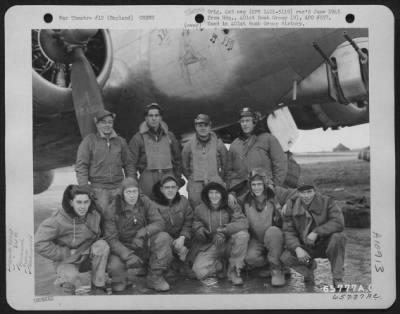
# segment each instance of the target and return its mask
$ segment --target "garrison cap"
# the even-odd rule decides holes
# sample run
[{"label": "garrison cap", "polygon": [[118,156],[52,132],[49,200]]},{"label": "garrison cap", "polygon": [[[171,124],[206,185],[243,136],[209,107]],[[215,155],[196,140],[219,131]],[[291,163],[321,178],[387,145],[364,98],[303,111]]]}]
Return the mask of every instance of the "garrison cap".
[{"label": "garrison cap", "polygon": [[156,104],[158,103],[152,102],[154,103],[151,103],[145,107],[144,115],[147,116],[148,112],[152,109],[157,109],[159,111],[160,115],[162,115],[162,111],[160,105]]},{"label": "garrison cap", "polygon": [[298,191],[303,191],[313,189],[315,189],[315,184],[312,178],[308,177],[301,177],[298,182],[297,187]]},{"label": "garrison cap", "polygon": [[256,118],[256,114],[251,108],[247,107],[243,107],[240,112],[240,118],[245,117],[251,117]]},{"label": "garrison cap", "polygon": [[96,124],[104,118],[108,116],[111,116],[114,120],[116,116],[116,114],[104,109],[101,109],[95,113],[94,118]]},{"label": "garrison cap", "polygon": [[210,124],[211,122],[211,121],[208,115],[204,114],[200,114],[195,118],[194,123],[197,124],[201,123]]}]

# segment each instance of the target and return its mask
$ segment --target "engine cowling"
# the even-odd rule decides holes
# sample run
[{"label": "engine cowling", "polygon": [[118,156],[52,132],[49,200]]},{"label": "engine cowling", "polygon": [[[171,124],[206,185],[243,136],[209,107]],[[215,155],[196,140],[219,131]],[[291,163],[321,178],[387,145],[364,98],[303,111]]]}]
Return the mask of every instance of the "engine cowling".
[{"label": "engine cowling", "polygon": [[342,126],[349,126],[369,122],[369,98],[368,75],[368,38],[355,38],[354,41],[365,56],[365,60],[361,60],[359,55],[348,41],[344,42],[336,48],[334,52],[330,55],[331,64],[324,63],[308,76],[299,83],[295,82],[292,90],[284,96],[283,102],[288,105],[297,125],[301,129],[311,129],[319,127],[328,128],[336,128]]},{"label": "engine cowling", "polygon": [[54,179],[54,172],[51,170],[47,171],[34,171],[33,181],[34,190],[34,194],[39,194],[45,191],[49,188],[52,183]]},{"label": "engine cowling", "polygon": [[289,108],[292,114],[298,128],[306,130],[321,127],[325,129],[329,128],[336,129],[339,127],[356,125],[369,122],[369,109],[368,104],[361,102],[357,103],[351,103],[347,105],[336,103],[315,104],[304,106],[296,106]]},{"label": "engine cowling", "polygon": [[[54,114],[71,111],[73,110],[72,93],[70,78],[70,69],[71,65],[68,59],[68,54],[62,51],[62,46],[54,35],[60,32],[69,40],[79,43],[80,38],[72,35],[66,30],[32,30],[32,74],[33,100],[34,116],[50,116]],[[112,47],[110,33],[106,30],[99,30],[93,37],[92,35],[86,45],[85,54],[91,64],[99,85],[102,89],[110,76],[112,65]]]}]

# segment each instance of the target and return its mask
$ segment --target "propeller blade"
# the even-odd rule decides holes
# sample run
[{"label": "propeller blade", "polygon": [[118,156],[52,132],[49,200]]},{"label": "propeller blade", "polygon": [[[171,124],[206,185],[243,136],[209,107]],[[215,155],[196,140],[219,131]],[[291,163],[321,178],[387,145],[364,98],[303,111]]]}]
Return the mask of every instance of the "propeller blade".
[{"label": "propeller blade", "polygon": [[72,53],[73,55],[71,70],[71,81],[72,95],[76,116],[82,137],[84,137],[89,134],[96,132],[96,127],[93,119],[94,113],[101,109],[104,109],[104,104],[100,88],[98,84],[94,73],[81,47],[75,47]]}]

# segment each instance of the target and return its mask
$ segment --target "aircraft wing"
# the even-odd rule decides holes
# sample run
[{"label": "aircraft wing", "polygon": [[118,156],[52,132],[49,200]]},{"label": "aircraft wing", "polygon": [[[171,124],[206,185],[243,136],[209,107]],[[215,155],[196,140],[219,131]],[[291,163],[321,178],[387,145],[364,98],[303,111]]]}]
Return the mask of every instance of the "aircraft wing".
[{"label": "aircraft wing", "polygon": [[193,118],[199,113],[209,114],[216,131],[228,141],[236,136],[238,129],[238,110],[244,106],[250,106],[260,112],[268,126],[267,117],[279,112],[285,112],[275,125],[282,126],[281,122],[292,119],[299,129],[330,128],[355,125],[368,122],[368,29],[202,29],[102,30],[32,30],[33,118],[33,154],[36,192],[45,190],[51,182],[50,170],[74,164],[77,148],[83,136],[95,130],[92,117],[95,111],[104,107],[116,113],[115,127],[117,132],[129,141],[143,119],[143,107],[154,100],[164,108],[164,119],[177,137],[193,132]]}]

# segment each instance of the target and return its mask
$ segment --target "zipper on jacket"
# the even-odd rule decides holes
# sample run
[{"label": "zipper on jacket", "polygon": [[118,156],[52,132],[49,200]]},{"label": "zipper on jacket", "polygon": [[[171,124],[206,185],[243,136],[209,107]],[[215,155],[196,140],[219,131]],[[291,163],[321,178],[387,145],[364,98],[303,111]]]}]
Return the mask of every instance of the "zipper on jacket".
[{"label": "zipper on jacket", "polygon": [[[208,210],[209,218],[209,229],[210,233],[212,233],[211,218],[211,209]],[[219,212],[219,226],[222,226],[222,214],[220,209]]]},{"label": "zipper on jacket", "polygon": [[171,224],[172,227],[174,224],[174,222],[170,211],[170,207],[168,207],[167,210]]},{"label": "zipper on jacket", "polygon": [[72,245],[76,244],[75,243],[76,238],[75,235],[76,226],[75,225],[75,218],[73,218],[73,238]]},{"label": "zipper on jacket", "polygon": [[[106,138],[106,143],[108,148],[109,154],[111,149],[110,146],[111,146],[110,143],[110,139],[108,138]],[[112,182],[112,170],[110,166],[109,169],[109,181]]]}]

